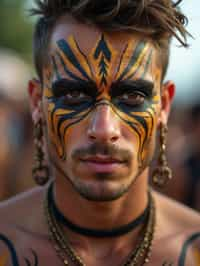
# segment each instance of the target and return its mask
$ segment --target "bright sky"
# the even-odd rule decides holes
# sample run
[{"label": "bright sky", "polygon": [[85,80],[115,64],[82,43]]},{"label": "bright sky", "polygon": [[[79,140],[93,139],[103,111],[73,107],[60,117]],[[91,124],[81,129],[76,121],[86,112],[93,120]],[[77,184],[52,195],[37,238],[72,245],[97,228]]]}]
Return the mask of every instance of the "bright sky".
[{"label": "bright sky", "polygon": [[186,49],[184,48],[177,47],[177,43],[172,45],[170,64],[168,72],[166,79],[171,79],[175,81],[177,87],[176,100],[177,102],[200,101],[200,16],[199,12],[200,8],[200,0],[184,0],[182,5],[182,9],[189,19],[188,31],[193,35],[194,39],[189,38],[190,47]]}]

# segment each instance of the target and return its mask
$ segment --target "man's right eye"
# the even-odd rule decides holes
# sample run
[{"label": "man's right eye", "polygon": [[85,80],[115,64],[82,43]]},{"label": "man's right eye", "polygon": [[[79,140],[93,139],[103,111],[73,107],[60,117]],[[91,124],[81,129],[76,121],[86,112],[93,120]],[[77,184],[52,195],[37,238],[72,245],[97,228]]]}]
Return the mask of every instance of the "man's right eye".
[{"label": "man's right eye", "polygon": [[87,96],[86,95],[86,94],[78,90],[73,90],[69,92],[65,95],[66,98],[71,99],[81,99]]},{"label": "man's right eye", "polygon": [[92,100],[91,96],[88,95],[82,91],[77,89],[68,90],[64,89],[63,91],[61,88],[59,95],[56,95],[56,97],[63,100],[65,104],[70,105],[80,104],[86,102],[90,101]]}]

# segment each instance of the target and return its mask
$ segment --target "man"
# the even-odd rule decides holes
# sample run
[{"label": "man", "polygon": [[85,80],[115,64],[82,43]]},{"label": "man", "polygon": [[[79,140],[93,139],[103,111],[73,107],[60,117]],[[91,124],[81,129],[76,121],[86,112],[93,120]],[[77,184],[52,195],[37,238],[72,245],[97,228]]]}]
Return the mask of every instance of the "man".
[{"label": "man", "polygon": [[33,170],[36,181],[40,184],[45,184],[51,174],[50,183],[41,188],[36,188],[1,205],[1,231],[0,239],[1,265],[70,265],[105,266],[132,265],[162,265],[195,266],[200,265],[200,247],[199,243],[200,231],[200,219],[198,214],[151,190],[148,186],[149,167],[155,150],[156,134],[159,133],[160,150],[158,166],[153,175],[154,181],[161,186],[172,176],[165,157],[166,142],[166,126],[175,87],[172,81],[163,84],[163,79],[167,68],[170,40],[173,35],[186,46],[186,32],[183,25],[185,18],[173,2],[160,0],[152,1],[99,1],[95,0],[61,1],[48,1],[37,1],[37,8],[33,13],[42,15],[36,26],[34,41],[34,51],[36,67],[40,81],[32,80],[29,85],[31,107],[35,130],[36,162]]}]

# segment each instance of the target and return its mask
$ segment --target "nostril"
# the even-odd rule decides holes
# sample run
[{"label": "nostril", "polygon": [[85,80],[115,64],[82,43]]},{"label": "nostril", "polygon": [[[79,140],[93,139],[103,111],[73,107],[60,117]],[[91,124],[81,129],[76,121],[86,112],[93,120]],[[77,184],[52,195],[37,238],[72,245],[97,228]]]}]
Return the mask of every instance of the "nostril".
[{"label": "nostril", "polygon": [[95,140],[97,138],[93,135],[89,134],[89,138],[92,140]]},{"label": "nostril", "polygon": [[111,138],[111,142],[116,142],[117,141],[119,137],[118,136],[114,136]]}]

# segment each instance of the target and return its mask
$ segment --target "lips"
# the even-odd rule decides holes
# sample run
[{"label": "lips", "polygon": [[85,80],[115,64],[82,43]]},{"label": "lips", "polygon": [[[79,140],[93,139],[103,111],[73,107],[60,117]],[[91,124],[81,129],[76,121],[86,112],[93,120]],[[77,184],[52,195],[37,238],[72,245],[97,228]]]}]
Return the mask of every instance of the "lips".
[{"label": "lips", "polygon": [[87,162],[97,163],[102,164],[117,163],[123,163],[123,161],[117,158],[110,157],[102,155],[97,155],[99,156],[89,156],[85,158],[83,158],[80,160]]},{"label": "lips", "polygon": [[112,172],[114,171],[124,163],[125,162],[117,158],[101,155],[97,155],[99,156],[90,156],[83,158],[81,158],[81,160],[85,165],[87,167],[91,170],[95,172]]}]

